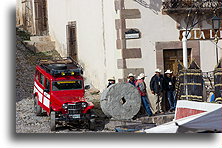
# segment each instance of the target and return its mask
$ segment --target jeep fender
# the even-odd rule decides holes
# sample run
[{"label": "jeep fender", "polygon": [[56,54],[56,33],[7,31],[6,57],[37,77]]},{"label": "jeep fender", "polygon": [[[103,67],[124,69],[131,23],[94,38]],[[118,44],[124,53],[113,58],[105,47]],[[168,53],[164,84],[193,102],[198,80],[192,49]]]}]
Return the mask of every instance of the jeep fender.
[{"label": "jeep fender", "polygon": [[88,111],[89,110],[94,108],[94,104],[92,102],[88,102],[87,101],[88,105],[83,112],[83,113],[87,113]]},{"label": "jeep fender", "polygon": [[53,102],[50,106],[51,110],[56,111],[56,112],[61,110],[61,107],[58,105],[54,103]]}]

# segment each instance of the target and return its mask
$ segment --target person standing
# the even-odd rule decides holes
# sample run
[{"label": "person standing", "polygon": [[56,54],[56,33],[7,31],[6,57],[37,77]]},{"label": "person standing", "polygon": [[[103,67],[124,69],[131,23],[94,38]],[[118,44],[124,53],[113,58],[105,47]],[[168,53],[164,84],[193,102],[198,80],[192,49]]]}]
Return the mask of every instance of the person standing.
[{"label": "person standing", "polygon": [[145,110],[148,115],[148,116],[152,116],[153,114],[150,108],[150,106],[147,95],[146,86],[146,85],[144,81],[145,77],[144,73],[142,73],[138,76],[137,80],[138,79],[136,83],[136,87],[137,87],[141,96],[141,99],[143,106]]},{"label": "person standing", "polygon": [[164,113],[163,106],[164,106],[163,102],[163,98],[164,82],[164,78],[162,74],[161,75],[161,71],[160,69],[156,69],[155,71],[155,75],[151,78],[150,84],[150,88],[152,93],[155,97],[155,107],[156,111],[155,114],[159,114],[158,113],[162,114]]},{"label": "person standing", "polygon": [[112,77],[108,79],[108,83],[107,88],[112,85],[115,84],[115,79],[116,78]]},{"label": "person standing", "polygon": [[128,83],[129,83],[133,85],[133,86],[137,86],[136,85],[135,75],[131,73],[128,75],[128,80],[129,78]]},{"label": "person standing", "polygon": [[175,98],[175,85],[176,81],[175,77],[172,76],[172,71],[168,70],[164,73],[166,74],[164,78],[165,88],[163,89],[165,89],[168,100],[170,106],[170,110],[168,111],[172,111],[171,112],[175,110],[176,106],[174,105],[176,105],[175,101],[176,103]]}]

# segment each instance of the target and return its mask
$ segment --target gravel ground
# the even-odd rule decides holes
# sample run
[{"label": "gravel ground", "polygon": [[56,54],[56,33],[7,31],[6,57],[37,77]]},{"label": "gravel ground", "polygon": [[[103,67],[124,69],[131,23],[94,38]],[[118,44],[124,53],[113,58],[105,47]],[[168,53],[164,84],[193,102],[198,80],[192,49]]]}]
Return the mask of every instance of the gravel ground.
[{"label": "gravel ground", "polygon": [[27,98],[22,100],[16,103],[16,133],[74,133],[93,132],[114,132],[109,130],[104,130],[104,124],[105,124],[102,118],[97,118],[97,126],[96,131],[91,131],[83,127],[75,126],[61,126],[56,129],[56,131],[52,132],[51,132],[49,124],[50,118],[45,114],[44,114],[41,116],[36,116],[34,112],[34,108],[33,104],[34,102],[32,98],[30,97]]},{"label": "gravel ground", "polygon": [[[51,133],[49,123],[50,118],[46,115],[40,116],[36,116],[34,112],[33,100],[31,96],[33,89],[33,78],[36,64],[38,60],[46,57],[59,56],[59,55],[56,51],[35,54],[24,46],[21,35],[17,31],[17,35],[16,48],[17,46],[16,55],[16,133]],[[105,120],[104,115],[101,110],[99,106],[99,99],[100,95],[96,93],[92,93],[92,89],[86,92],[87,99],[95,104],[95,108],[94,110],[98,117],[96,121],[97,125],[97,130],[93,132],[97,132],[111,132],[113,131],[104,130]],[[77,127],[65,126],[57,129],[54,133],[73,133],[92,132],[87,129],[81,127]]]}]

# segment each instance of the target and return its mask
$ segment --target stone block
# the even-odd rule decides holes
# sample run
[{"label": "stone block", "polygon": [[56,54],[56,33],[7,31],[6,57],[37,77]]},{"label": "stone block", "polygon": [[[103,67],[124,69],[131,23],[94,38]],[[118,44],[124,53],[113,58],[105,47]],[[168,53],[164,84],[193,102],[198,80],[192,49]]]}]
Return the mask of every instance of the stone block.
[{"label": "stone block", "polygon": [[121,12],[121,18],[126,19],[136,19],[141,18],[141,14],[139,10],[140,9],[123,9]]},{"label": "stone block", "polygon": [[42,42],[27,41],[25,43],[26,47],[27,47],[34,52],[39,53],[37,52],[42,52],[55,50],[55,43],[54,41]]},{"label": "stone block", "polygon": [[117,68],[120,69],[125,69],[126,67],[126,60],[124,59],[117,59]]},{"label": "stone block", "polygon": [[164,115],[158,115],[150,117],[142,117],[139,119],[143,122],[141,123],[155,123],[156,125],[160,125],[165,123],[173,121],[174,117],[174,114],[168,114]]},{"label": "stone block", "polygon": [[128,77],[129,73],[132,73],[137,76],[141,73],[144,73],[144,68],[127,68],[129,69],[125,69],[123,70],[124,78],[127,78]]},{"label": "stone block", "polygon": [[122,39],[117,39],[116,42],[116,48],[118,49],[122,49],[126,47],[126,40]]},{"label": "stone block", "polygon": [[50,42],[51,40],[50,36],[31,36],[30,39],[31,41],[36,42]]},{"label": "stone block", "polygon": [[134,48],[130,49],[123,49],[122,51],[122,55],[124,59],[137,58],[141,58],[142,57],[141,50],[140,48]]}]

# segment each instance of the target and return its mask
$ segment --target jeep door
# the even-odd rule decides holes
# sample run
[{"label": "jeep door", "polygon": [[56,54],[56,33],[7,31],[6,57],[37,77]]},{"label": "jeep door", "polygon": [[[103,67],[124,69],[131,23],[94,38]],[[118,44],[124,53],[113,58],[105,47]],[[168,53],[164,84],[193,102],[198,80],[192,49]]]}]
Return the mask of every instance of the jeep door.
[{"label": "jeep door", "polygon": [[49,79],[45,77],[44,87],[43,94],[43,103],[45,108],[43,108],[47,111],[46,112],[50,113],[50,96],[51,86],[50,88],[51,84],[50,86],[50,80]]},{"label": "jeep door", "polygon": [[50,93],[49,95],[50,89],[50,80],[45,77],[41,72],[37,71],[36,71],[34,87],[34,93],[37,97],[38,99],[38,103],[45,111],[49,113],[50,111]]}]

